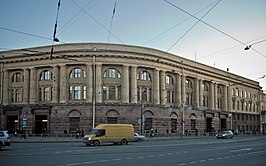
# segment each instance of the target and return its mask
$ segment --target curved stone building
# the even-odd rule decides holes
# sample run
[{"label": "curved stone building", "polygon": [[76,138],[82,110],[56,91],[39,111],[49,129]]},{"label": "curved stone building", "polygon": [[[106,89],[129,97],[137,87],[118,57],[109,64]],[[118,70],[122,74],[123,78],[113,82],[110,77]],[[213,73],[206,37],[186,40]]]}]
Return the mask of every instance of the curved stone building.
[{"label": "curved stone building", "polygon": [[78,129],[86,131],[90,130],[96,125],[102,123],[132,123],[137,132],[145,132],[155,129],[159,134],[166,133],[166,131],[177,133],[196,132],[209,132],[227,129],[245,132],[256,130],[260,130],[260,119],[261,105],[260,100],[262,92],[258,82],[240,76],[165,52],[149,48],[125,45],[92,43],[78,43],[76,44],[66,44],[51,46],[39,47],[0,52],[1,56],[0,62],[1,66],[1,100],[0,124],[2,129],[14,130],[22,127],[28,134],[39,134],[44,133],[53,134],[61,133],[65,130],[75,133]]}]

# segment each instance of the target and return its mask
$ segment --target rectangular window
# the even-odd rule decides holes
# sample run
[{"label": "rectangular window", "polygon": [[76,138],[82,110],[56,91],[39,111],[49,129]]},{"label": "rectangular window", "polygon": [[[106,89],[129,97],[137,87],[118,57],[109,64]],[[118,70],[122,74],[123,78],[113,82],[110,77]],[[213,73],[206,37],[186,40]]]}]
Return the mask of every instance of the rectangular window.
[{"label": "rectangular window", "polygon": [[81,98],[81,87],[79,86],[75,86],[74,89],[74,99],[76,100],[80,100]]},{"label": "rectangular window", "polygon": [[171,91],[167,91],[167,103],[171,103]]},{"label": "rectangular window", "polygon": [[71,85],[69,88],[69,99],[72,100],[73,98],[73,87]]},{"label": "rectangular window", "polygon": [[50,100],[50,88],[49,87],[45,87],[44,90],[44,94],[43,98],[44,96],[43,100],[46,101]]},{"label": "rectangular window", "polygon": [[22,89],[16,89],[15,92],[15,102],[22,102]]},{"label": "rectangular window", "polygon": [[107,98],[107,87],[105,86],[103,86],[103,100],[106,100]]},{"label": "rectangular window", "polygon": [[83,86],[83,99],[85,100],[87,96],[86,95],[87,93],[86,86]]},{"label": "rectangular window", "polygon": [[121,100],[121,86],[117,86],[117,100]]},{"label": "rectangular window", "polygon": [[109,99],[111,100],[115,100],[115,86],[110,86],[109,89]]}]

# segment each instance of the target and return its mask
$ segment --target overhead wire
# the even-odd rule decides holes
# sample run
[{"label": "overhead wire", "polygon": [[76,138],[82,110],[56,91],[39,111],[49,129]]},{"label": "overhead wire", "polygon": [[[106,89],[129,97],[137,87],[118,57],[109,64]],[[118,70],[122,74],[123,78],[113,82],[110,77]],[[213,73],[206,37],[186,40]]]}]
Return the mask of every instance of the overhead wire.
[{"label": "overhead wire", "polygon": [[[239,44],[234,46],[218,51],[215,52],[204,56],[198,57],[198,59],[202,59],[213,56],[219,54],[217,55],[222,54],[224,54],[222,53],[226,51],[233,50],[235,48],[242,46],[242,44]],[[250,43],[261,39],[266,37],[266,36],[263,36],[261,37],[248,42],[246,43]],[[257,43],[261,43],[259,42],[254,42]]]},{"label": "overhead wire", "polygon": [[[182,24],[188,20],[192,18],[191,17],[187,17],[187,18],[176,24],[165,31],[156,36],[150,40],[145,42],[146,43],[141,44],[144,45],[145,45],[149,43],[163,35],[170,31],[176,27]],[[213,2],[211,3],[202,9],[192,15],[196,15],[208,8],[210,6],[214,4],[216,2]]]},{"label": "overhead wire", "polygon": [[107,42],[106,47],[107,50],[107,45],[109,44],[110,36],[112,29],[112,28],[114,17],[116,10],[117,0],[115,2],[115,3],[112,14],[111,20],[111,24],[109,30]]},{"label": "overhead wire", "polygon": [[122,43],[124,43],[122,40],[112,33],[102,24],[95,18],[90,14],[88,12],[81,8],[81,6],[79,6],[76,2],[72,0],[71,2],[81,9],[82,11],[94,21],[101,27],[106,31],[109,33],[119,41]]},{"label": "overhead wire", "polygon": [[[74,23],[84,15],[85,15],[85,13],[79,17],[77,19],[76,17],[82,12],[84,12],[80,9],[75,15],[70,18],[67,22],[62,25],[60,29],[58,29],[57,33],[60,35],[62,33],[67,29],[68,29],[68,27]],[[84,9],[86,8],[95,0],[92,0],[88,2],[82,9],[86,10]],[[97,1],[94,5],[89,8],[88,10],[90,10],[100,1]],[[45,40],[47,41],[43,42],[43,44],[47,42],[49,40]]]},{"label": "overhead wire", "polygon": [[[194,18],[208,26],[217,31],[230,38],[235,41],[239,43],[241,43],[241,44],[246,46],[246,44],[245,43],[230,35],[217,28],[206,22],[202,20],[191,14],[183,9],[172,3],[167,0],[164,0],[165,2],[178,9]],[[250,48],[259,54],[265,57],[266,57],[266,56],[255,49],[254,48]]]},{"label": "overhead wire", "polygon": [[188,29],[175,43],[166,51],[170,51],[177,43],[191,31],[204,17],[216,6],[218,5],[218,3],[222,0],[217,1],[214,5],[215,6],[211,6],[213,7],[209,9],[201,18]]},{"label": "overhead wire", "polygon": [[52,39],[47,37],[39,36],[41,35],[36,35],[31,33],[25,32],[20,31],[11,29],[10,28],[0,27],[0,29],[2,29],[8,31],[17,33],[25,35],[39,38],[49,40],[54,40]]}]

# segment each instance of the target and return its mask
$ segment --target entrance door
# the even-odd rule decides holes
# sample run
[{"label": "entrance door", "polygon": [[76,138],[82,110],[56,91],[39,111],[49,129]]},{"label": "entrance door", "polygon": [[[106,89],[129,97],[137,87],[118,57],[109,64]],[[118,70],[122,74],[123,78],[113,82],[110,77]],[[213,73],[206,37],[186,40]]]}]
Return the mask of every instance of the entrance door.
[{"label": "entrance door", "polygon": [[14,131],[19,128],[18,120],[18,116],[17,115],[14,115],[10,116],[5,117],[7,118],[6,123],[6,128],[11,131]]},{"label": "entrance door", "polygon": [[47,134],[47,124],[48,120],[47,119],[47,115],[35,115],[35,134]]},{"label": "entrance door", "polygon": [[207,120],[207,132],[212,132],[213,127],[212,126],[212,118],[207,118],[206,122]]},{"label": "entrance door", "polygon": [[227,129],[226,120],[227,119],[222,118],[221,121],[221,130],[223,131]]}]

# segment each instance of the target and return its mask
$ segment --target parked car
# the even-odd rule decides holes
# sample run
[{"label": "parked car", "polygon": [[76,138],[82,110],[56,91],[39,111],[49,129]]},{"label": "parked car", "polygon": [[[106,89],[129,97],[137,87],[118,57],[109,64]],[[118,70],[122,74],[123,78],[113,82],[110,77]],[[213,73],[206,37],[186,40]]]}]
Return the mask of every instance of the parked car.
[{"label": "parked car", "polygon": [[223,131],[219,133],[216,135],[217,139],[221,138],[225,138],[223,139],[227,138],[231,138],[232,140],[233,136],[233,132],[229,130],[227,131]]},{"label": "parked car", "polygon": [[145,136],[143,135],[139,135],[138,133],[134,133],[134,139],[136,142],[143,141],[145,140]]},{"label": "parked car", "polygon": [[11,145],[9,136],[7,132],[8,131],[0,131],[0,150],[6,146],[10,146]]}]

